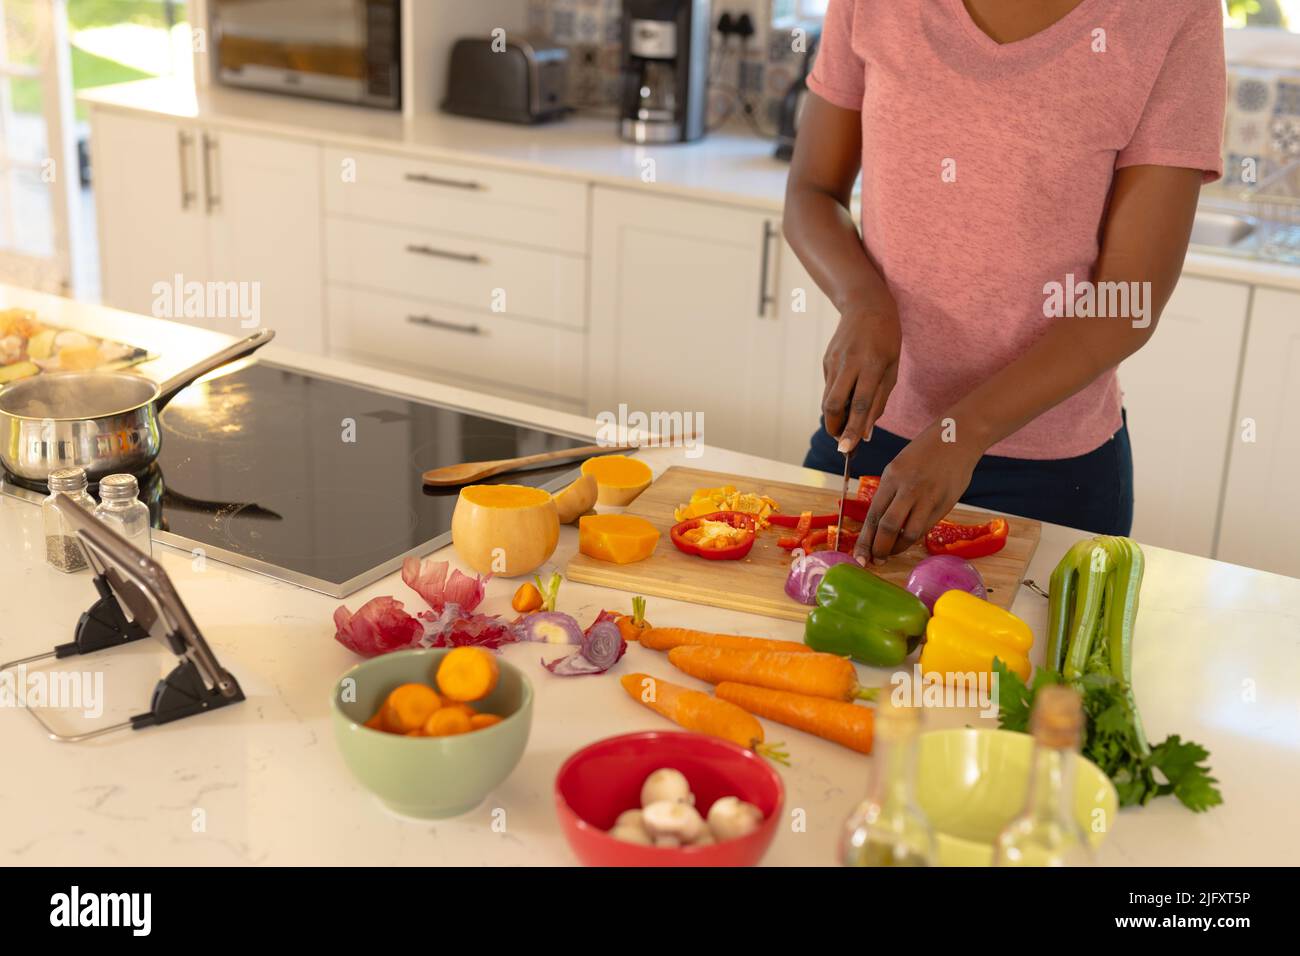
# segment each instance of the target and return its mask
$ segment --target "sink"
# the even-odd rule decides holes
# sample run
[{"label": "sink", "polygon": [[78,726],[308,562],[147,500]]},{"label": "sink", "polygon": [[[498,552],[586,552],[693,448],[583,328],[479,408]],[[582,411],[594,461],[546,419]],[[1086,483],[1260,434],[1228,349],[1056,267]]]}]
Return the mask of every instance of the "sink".
[{"label": "sink", "polygon": [[1191,244],[1224,248],[1235,246],[1255,232],[1256,222],[1247,216],[1201,210],[1196,213],[1190,239]]}]

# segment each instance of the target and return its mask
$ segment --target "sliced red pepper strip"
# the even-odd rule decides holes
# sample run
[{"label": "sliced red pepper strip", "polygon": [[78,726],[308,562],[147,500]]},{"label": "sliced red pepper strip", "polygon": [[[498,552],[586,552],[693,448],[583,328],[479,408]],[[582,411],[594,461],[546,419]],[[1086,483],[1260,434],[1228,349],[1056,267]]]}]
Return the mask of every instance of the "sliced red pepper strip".
[{"label": "sliced red pepper strip", "polygon": [[805,511],[799,517],[797,522],[794,526],[793,534],[789,536],[784,536],[778,539],[778,546],[787,550],[797,547],[804,537],[812,527],[814,518],[811,512]]},{"label": "sliced red pepper strip", "polygon": [[[671,529],[670,536],[675,546],[684,553],[712,560],[737,560],[746,556],[752,548],[756,539],[754,519],[751,515],[739,512],[724,511],[681,521]],[[683,536],[706,521],[720,521],[745,532],[739,543],[724,548],[703,548]]]},{"label": "sliced red pepper strip", "polygon": [[827,529],[814,531],[807,535],[799,546],[805,553],[811,553],[818,550],[852,550],[861,532],[838,529],[833,525]]},{"label": "sliced red pepper strip", "polygon": [[879,487],[881,480],[880,476],[872,476],[865,475],[860,476],[857,494],[858,501],[865,501],[869,505]]},{"label": "sliced red pepper strip", "polygon": [[777,514],[769,516],[769,524],[780,527],[791,528],[800,528],[805,520],[810,522],[807,527],[815,529],[825,527],[835,522],[836,514],[815,515],[811,512],[806,511],[801,513],[797,518],[793,515]]},{"label": "sliced red pepper strip", "polygon": [[942,520],[931,529],[925,540],[926,549],[931,554],[948,554],[967,559],[983,557],[995,553],[1005,547],[1010,527],[1004,519],[995,518],[981,525],[968,525]]}]

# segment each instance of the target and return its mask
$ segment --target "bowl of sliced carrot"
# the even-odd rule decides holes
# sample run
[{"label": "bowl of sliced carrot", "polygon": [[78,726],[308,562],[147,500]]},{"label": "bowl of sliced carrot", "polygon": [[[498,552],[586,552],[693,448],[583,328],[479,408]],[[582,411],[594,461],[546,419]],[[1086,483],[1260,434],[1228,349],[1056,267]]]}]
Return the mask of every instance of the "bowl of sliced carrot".
[{"label": "bowl of sliced carrot", "polygon": [[[555,777],[555,800],[562,831],[579,861],[588,866],[750,866],[758,864],[774,839],[781,815],[785,791],[780,776],[759,754],[725,740],[696,733],[655,731],[627,734],[600,740],[572,754]],[[683,781],[694,816],[716,827],[715,804],[743,805],[754,810],[755,822],[743,834],[729,838],[690,841],[692,845],[646,845],[614,835],[629,815],[650,811],[645,797],[649,779],[665,772]]]},{"label": "bowl of sliced carrot", "polygon": [[416,818],[439,818],[460,815],[474,808],[515,769],[524,751],[532,724],[533,690],[521,671],[480,647],[421,649],[395,652],[366,660],[344,674],[334,688],[331,707],[335,737],[344,760],[359,783],[395,813]]}]

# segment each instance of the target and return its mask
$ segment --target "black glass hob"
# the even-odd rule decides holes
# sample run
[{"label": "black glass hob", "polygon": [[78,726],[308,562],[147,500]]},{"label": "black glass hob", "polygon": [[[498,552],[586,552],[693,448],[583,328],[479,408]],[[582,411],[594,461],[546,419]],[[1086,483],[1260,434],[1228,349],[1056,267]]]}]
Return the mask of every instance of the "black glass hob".
[{"label": "black glass hob", "polygon": [[[341,598],[395,570],[408,554],[422,555],[448,542],[458,488],[425,489],[420,476],[428,469],[462,462],[499,459],[577,446],[590,442],[448,407],[434,405],[259,362],[193,386],[180,393],[162,413],[162,451],[148,473],[140,476],[141,495],[154,513],[155,540],[187,549],[202,549],[205,556]],[[577,462],[513,473],[488,480],[557,489],[570,479]]]}]

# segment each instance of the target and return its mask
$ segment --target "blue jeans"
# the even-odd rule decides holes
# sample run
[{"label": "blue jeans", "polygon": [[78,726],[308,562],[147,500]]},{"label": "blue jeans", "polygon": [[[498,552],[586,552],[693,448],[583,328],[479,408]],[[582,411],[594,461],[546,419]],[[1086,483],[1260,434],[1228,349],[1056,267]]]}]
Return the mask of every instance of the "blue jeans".
[{"label": "blue jeans", "polygon": [[[1095,534],[1128,535],[1131,529],[1134,503],[1132,454],[1125,412],[1124,424],[1112,437],[1092,452],[1068,459],[1036,460],[984,455],[977,464],[961,501],[970,505],[1075,528]],[[879,475],[909,441],[876,426],[869,442],[860,443],[853,453],[850,467],[851,475]],[[821,426],[813,436],[803,466],[841,475],[843,470],[843,455],[836,449],[837,441]]]}]

